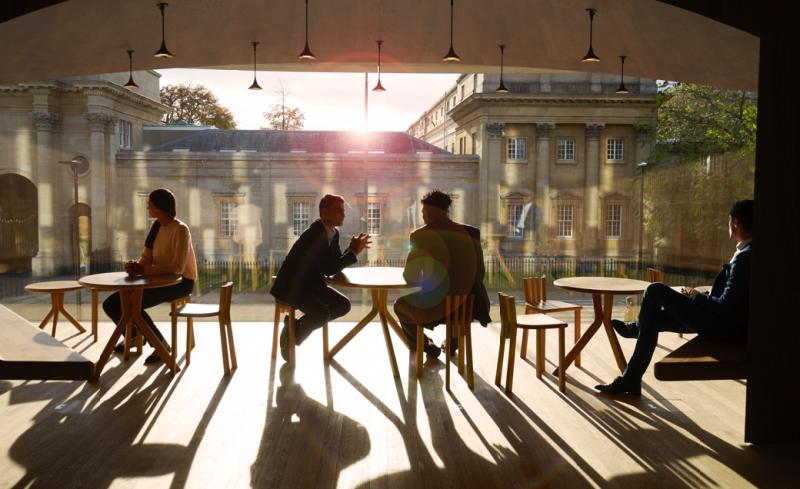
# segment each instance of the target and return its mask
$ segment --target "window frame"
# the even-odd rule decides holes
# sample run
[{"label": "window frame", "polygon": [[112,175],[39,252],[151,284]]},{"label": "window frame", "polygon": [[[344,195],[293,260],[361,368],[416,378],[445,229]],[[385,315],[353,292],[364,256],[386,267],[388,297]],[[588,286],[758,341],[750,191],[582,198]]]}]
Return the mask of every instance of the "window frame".
[{"label": "window frame", "polygon": [[[527,151],[528,147],[527,142],[528,137],[516,136],[514,137],[506,137],[506,148],[505,154],[507,163],[523,163],[527,162]],[[512,140],[514,143],[514,150],[515,154],[519,152],[519,148],[517,146],[520,142],[522,145],[522,158],[512,157],[511,153],[512,151]]]},{"label": "window frame", "polygon": [[[234,198],[220,198],[218,204],[218,212],[217,229],[220,237],[225,238],[233,238],[237,236],[239,226],[237,210],[239,206],[239,202]],[[227,215],[225,209],[230,207],[231,209]]]},{"label": "window frame", "polygon": [[[510,239],[524,239],[525,226],[519,227],[520,221],[522,220],[524,211],[525,204],[522,200],[516,199],[512,199],[505,202],[505,210],[504,214],[505,218],[505,238]],[[512,209],[516,209],[514,221],[514,226],[512,226]]]},{"label": "window frame", "polygon": [[[556,161],[559,163],[566,163],[571,164],[577,162],[576,156],[577,150],[577,141],[575,137],[567,136],[560,136],[557,138],[556,149]],[[561,149],[562,149],[561,145],[562,141],[571,143],[571,158],[562,158]]]},{"label": "window frame", "polygon": [[[623,230],[622,226],[623,216],[623,203],[618,201],[606,202],[604,210],[604,223],[605,239],[612,240],[620,240],[623,236],[622,234]],[[609,230],[613,224],[616,224],[617,230],[617,234],[615,235],[611,234]],[[611,208],[617,208],[616,219],[612,220],[612,215]]]},{"label": "window frame", "polygon": [[[619,164],[624,163],[625,159],[625,139],[622,137],[608,137],[606,140],[606,162],[612,164]],[[612,142],[619,142],[619,149],[618,147],[619,154],[619,158],[611,158],[612,154]],[[618,148],[614,148],[614,153],[616,153],[617,149]],[[617,156],[616,154],[612,156]]]},{"label": "window frame", "polygon": [[[555,230],[556,238],[560,240],[571,240],[575,239],[575,203],[556,203],[556,209]],[[562,222],[566,222],[566,220],[562,218],[562,209],[569,209],[569,235],[562,233]]]},{"label": "window frame", "polygon": [[[382,229],[383,206],[381,201],[377,199],[368,199],[366,209],[366,217],[367,233],[371,236],[380,236]],[[373,211],[377,211],[377,217],[371,215]],[[374,232],[376,228],[378,232]]]},{"label": "window frame", "polygon": [[132,149],[132,122],[128,120],[124,119],[119,119],[117,124],[118,138],[119,149],[128,150]]},{"label": "window frame", "polygon": [[[312,213],[312,204],[311,200],[299,199],[290,202],[292,230],[292,236],[299,236],[310,226]],[[300,206],[306,206],[305,226],[298,227],[298,222],[302,223],[302,216],[298,217],[296,210]]]}]

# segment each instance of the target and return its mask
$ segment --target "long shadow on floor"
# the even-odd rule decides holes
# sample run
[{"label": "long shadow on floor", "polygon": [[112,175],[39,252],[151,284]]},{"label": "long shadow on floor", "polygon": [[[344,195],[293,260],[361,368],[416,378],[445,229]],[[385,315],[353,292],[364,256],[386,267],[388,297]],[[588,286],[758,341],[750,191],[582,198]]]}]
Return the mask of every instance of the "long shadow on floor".
[{"label": "long shadow on floor", "polygon": [[[99,387],[95,384],[72,382],[54,390],[51,383],[27,384],[12,389],[12,402],[23,402],[45,398],[51,399],[46,406],[36,414],[31,427],[16,439],[9,451],[10,458],[27,469],[25,475],[12,486],[16,488],[84,487],[109,488],[118,478],[134,478],[173,474],[172,487],[179,488],[184,486],[193,458],[204,432],[228,385],[228,378],[221,380],[198,424],[189,445],[150,443],[144,442],[146,435],[159,415],[180,377],[173,378],[163,374],[163,369],[149,368],[129,381],[108,398],[104,396],[130,365],[122,364],[107,370],[102,376]],[[13,392],[20,387],[20,393]]]}]

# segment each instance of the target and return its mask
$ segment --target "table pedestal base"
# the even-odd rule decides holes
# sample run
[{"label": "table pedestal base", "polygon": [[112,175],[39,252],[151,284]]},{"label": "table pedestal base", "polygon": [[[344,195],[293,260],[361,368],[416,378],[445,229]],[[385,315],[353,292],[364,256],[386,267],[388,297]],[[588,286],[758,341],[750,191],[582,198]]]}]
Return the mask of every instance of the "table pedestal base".
[{"label": "table pedestal base", "polygon": [[39,325],[39,329],[43,329],[52,317],[52,330],[51,335],[55,337],[58,318],[60,313],[82,333],[87,330],[71,315],[64,309],[64,292],[51,292],[51,309]]},{"label": "table pedestal base", "polygon": [[392,371],[394,377],[399,377],[399,372],[395,355],[389,332],[389,327],[391,327],[408,348],[409,343],[401,328],[388,311],[387,301],[388,289],[382,289],[374,288],[370,290],[372,298],[372,308],[362,320],[357,323],[355,327],[348,332],[341,340],[328,351],[326,359],[331,359],[364,328],[368,324],[377,316],[379,316]]},{"label": "table pedestal base", "polygon": [[[614,294],[592,294],[595,317],[593,322],[566,356],[564,362],[564,369],[568,368],[576,359],[601,326],[604,327],[608,337],[610,345],[620,372],[625,370],[627,363],[615,333],[610,323],[612,316]],[[556,368],[553,372],[554,375],[558,375],[560,369]]]}]

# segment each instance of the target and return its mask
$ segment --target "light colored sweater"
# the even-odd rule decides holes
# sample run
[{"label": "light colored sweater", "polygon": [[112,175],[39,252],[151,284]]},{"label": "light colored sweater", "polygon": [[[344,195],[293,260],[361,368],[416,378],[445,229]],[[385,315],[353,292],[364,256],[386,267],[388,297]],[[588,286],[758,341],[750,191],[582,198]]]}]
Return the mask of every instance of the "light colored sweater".
[{"label": "light colored sweater", "polygon": [[171,274],[177,274],[192,280],[197,281],[197,266],[190,231],[187,225],[175,218],[172,222],[160,228],[154,242],[152,250],[145,247],[138,262],[144,267],[144,275]]}]

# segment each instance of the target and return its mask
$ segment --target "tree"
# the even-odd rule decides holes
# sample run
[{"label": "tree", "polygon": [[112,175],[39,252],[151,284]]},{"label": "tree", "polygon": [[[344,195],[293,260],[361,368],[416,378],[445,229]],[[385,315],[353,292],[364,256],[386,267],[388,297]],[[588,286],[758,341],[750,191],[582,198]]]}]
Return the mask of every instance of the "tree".
[{"label": "tree", "polygon": [[752,198],[755,166],[757,98],[753,92],[733,91],[692,84],[667,83],[662,85],[657,100],[657,122],[652,129],[658,143],[648,162],[645,195],[647,199],[647,228],[656,238],[679,239],[682,246],[693,246],[699,254],[709,253],[714,256],[727,258],[728,252],[726,217],[733,200]]},{"label": "tree", "polygon": [[269,124],[269,129],[278,130],[303,130],[305,115],[299,107],[290,107],[286,105],[286,99],[289,94],[288,90],[284,87],[283,82],[279,82],[279,87],[275,92],[279,99],[277,103],[271,105],[269,111],[263,113]]},{"label": "tree", "polygon": [[219,100],[208,88],[201,84],[196,85],[186,84],[179,84],[175,85],[167,85],[161,88],[160,93],[162,103],[172,108],[164,117],[163,122],[167,124],[177,124],[200,125],[215,127],[221,129],[235,129],[236,125],[233,115],[230,110],[220,104]]}]

